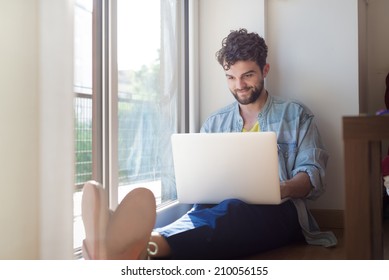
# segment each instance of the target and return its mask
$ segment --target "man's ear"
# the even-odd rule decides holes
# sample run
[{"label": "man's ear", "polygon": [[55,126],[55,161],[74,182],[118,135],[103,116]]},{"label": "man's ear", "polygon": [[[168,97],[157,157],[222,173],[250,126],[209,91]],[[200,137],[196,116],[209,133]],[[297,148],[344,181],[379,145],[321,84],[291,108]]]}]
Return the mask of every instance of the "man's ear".
[{"label": "man's ear", "polygon": [[263,68],[263,76],[265,79],[270,70],[270,65],[267,63]]}]

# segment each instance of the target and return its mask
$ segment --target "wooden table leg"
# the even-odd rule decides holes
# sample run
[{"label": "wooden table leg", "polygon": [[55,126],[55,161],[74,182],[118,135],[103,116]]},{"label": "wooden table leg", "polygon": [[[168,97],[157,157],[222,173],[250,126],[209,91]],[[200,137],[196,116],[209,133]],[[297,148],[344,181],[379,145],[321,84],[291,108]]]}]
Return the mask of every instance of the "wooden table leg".
[{"label": "wooden table leg", "polygon": [[364,141],[353,140],[345,141],[345,183],[346,198],[345,221],[345,235],[346,255],[348,259],[371,259],[371,225],[370,194],[369,189],[365,187],[370,183],[368,174],[369,170],[369,154],[368,143]]},{"label": "wooden table leg", "polygon": [[383,225],[382,227],[383,220],[382,213],[383,209],[382,202],[382,186],[381,163],[381,142],[376,141],[374,142],[370,142],[369,148],[370,152],[370,184],[369,182],[371,197],[370,196],[371,202],[371,226],[372,234],[371,232],[372,242],[372,259],[383,259],[384,255],[383,248]]},{"label": "wooden table leg", "polygon": [[381,149],[380,142],[373,142],[357,140],[349,140],[345,142],[345,167],[346,199],[345,222],[345,239],[347,259],[383,259],[382,215],[382,197],[380,169],[380,161]]}]

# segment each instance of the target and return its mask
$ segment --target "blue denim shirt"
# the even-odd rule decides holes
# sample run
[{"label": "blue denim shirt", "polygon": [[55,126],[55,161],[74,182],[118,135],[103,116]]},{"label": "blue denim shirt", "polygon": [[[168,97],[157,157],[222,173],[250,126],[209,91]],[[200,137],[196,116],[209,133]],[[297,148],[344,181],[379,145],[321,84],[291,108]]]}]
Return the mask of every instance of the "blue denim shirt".
[{"label": "blue denim shirt", "polygon": [[[312,186],[312,189],[305,199],[297,199],[292,200],[296,207],[300,223],[307,242],[311,244],[322,245],[327,247],[336,245],[337,241],[335,236],[330,232],[321,232],[316,222],[306,206],[305,200],[308,199],[315,199],[323,193],[325,188],[325,170],[328,158],[328,154],[325,149],[314,121],[314,117],[310,110],[302,104],[298,102],[288,100],[268,94],[267,101],[258,116],[258,120],[261,131],[272,131],[276,132],[277,136],[279,163],[279,175],[281,182],[293,177],[300,172],[305,172],[309,175]],[[230,105],[223,108],[211,115],[205,122],[202,127],[200,132],[206,133],[229,132],[241,132],[243,127],[243,119],[240,114],[238,101]]]}]

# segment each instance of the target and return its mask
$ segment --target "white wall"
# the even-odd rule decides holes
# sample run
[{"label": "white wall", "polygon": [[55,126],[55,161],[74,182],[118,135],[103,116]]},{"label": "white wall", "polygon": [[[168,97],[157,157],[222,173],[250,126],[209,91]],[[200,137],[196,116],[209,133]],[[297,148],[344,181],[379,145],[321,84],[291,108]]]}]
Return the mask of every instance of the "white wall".
[{"label": "white wall", "polygon": [[389,1],[385,0],[369,0],[367,7],[367,32],[368,64],[368,87],[367,96],[368,112],[372,114],[381,109],[385,109],[384,96],[386,88],[385,79],[389,72],[389,34],[388,30],[389,24]]},{"label": "white wall", "polygon": [[40,155],[39,159],[40,171],[40,241],[40,259],[73,259],[73,222],[74,154],[74,144],[73,91],[73,21],[74,5],[73,0],[39,0],[39,52],[39,96],[40,106],[39,110],[40,122],[40,138],[39,145]]},{"label": "white wall", "polygon": [[72,84],[72,37],[66,37],[72,30],[72,20],[68,13],[72,8],[71,1],[55,0],[19,0],[7,1],[0,1],[0,114],[1,126],[0,149],[0,176],[1,180],[0,195],[0,259],[72,258],[72,189],[73,185],[72,158],[73,151]]},{"label": "white wall", "polygon": [[252,32],[256,32],[262,36],[264,35],[265,26],[264,5],[264,0],[199,0],[199,63],[200,123],[202,124],[207,117],[213,112],[225,105],[232,102],[233,98],[228,89],[223,69],[216,60],[215,54],[221,47],[222,40],[228,35],[231,30],[236,30],[240,28],[245,28]]},{"label": "white wall", "polygon": [[1,226],[0,237],[0,259],[8,258],[13,259],[23,258],[28,259],[36,259],[39,255],[39,244],[38,240],[39,222],[39,166],[36,160],[39,156],[39,147],[38,60],[38,20],[37,1],[16,1],[0,1],[0,35],[1,39],[0,50],[0,116],[1,124],[0,153],[1,157],[0,166],[1,185],[0,190],[0,222]]},{"label": "white wall", "polygon": [[354,115],[359,113],[358,46],[358,6],[355,0],[296,0],[292,1],[272,0],[266,1],[266,21],[262,1],[216,1],[211,1],[200,1],[200,89],[201,121],[204,121],[211,112],[232,101],[222,70],[213,57],[220,47],[221,41],[232,28],[243,27],[264,35],[264,22],[266,23],[265,38],[269,47],[269,62],[272,68],[266,82],[266,87],[270,93],[294,97],[304,102],[315,114],[320,131],[331,156],[328,167],[328,183],[327,192],[318,200],[313,203],[310,207],[325,209],[344,209],[343,146],[341,120],[343,115]]},{"label": "white wall", "polygon": [[359,55],[359,112],[362,114],[366,114],[368,110],[367,98],[368,84],[368,65],[367,44],[368,46],[367,37],[367,9],[366,0],[358,0],[358,31],[359,51],[358,49]]},{"label": "white wall", "polygon": [[268,80],[268,88],[271,93],[292,96],[304,102],[314,113],[324,142],[328,149],[330,156],[327,172],[327,192],[317,201],[312,204],[312,208],[335,209],[344,209],[344,170],[342,130],[342,116],[359,114],[358,43],[358,1],[352,0],[325,0],[296,0],[292,1],[272,0],[268,2],[267,40],[270,50],[269,61],[272,67]]}]

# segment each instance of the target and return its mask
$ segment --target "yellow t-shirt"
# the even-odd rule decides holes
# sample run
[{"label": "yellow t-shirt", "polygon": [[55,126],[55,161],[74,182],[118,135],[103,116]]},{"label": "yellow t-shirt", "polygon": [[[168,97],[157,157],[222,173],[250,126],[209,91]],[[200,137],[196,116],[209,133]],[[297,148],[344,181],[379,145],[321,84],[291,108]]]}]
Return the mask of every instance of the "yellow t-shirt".
[{"label": "yellow t-shirt", "polygon": [[255,124],[249,131],[244,128],[243,127],[242,132],[260,132],[260,127],[258,122],[258,120]]}]

